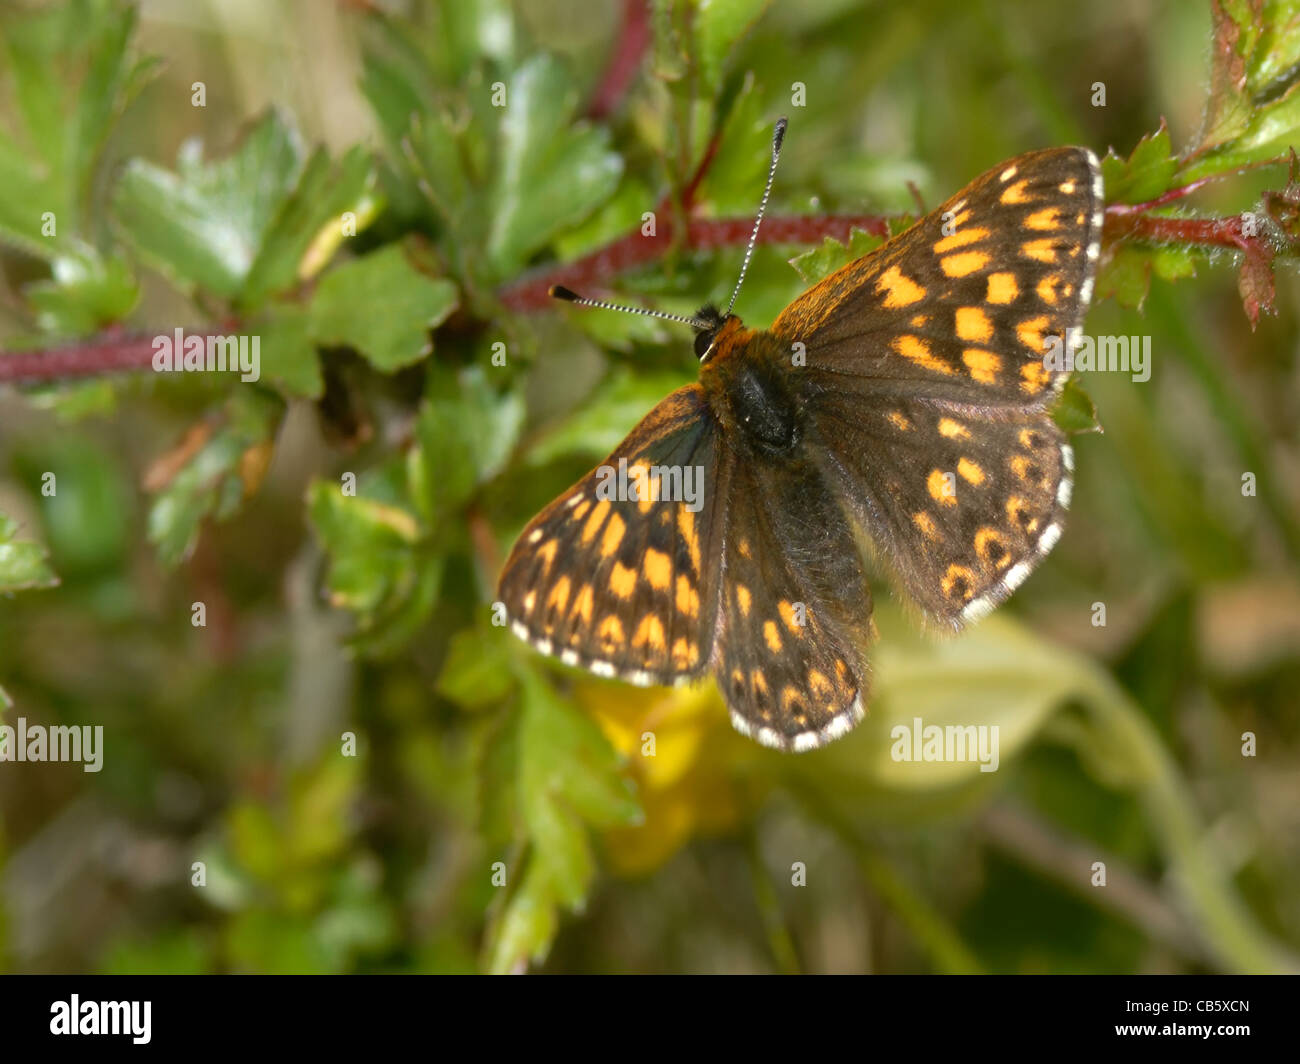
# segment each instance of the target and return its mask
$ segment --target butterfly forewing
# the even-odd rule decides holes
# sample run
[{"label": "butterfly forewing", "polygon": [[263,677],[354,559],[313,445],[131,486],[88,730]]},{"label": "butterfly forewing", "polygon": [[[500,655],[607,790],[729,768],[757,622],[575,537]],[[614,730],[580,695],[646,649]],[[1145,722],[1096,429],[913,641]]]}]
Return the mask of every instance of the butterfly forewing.
[{"label": "butterfly forewing", "polygon": [[1063,148],[1027,153],[983,174],[949,201],[872,254],[852,262],[803,294],[778,317],[771,330],[786,339],[804,343],[810,383],[832,389],[866,389],[873,398],[922,394],[931,400],[988,406],[1047,406],[1068,375],[1057,361],[1044,356],[1063,349],[1069,335],[1080,326],[1092,292],[1103,214],[1102,183],[1095,154],[1084,148]]},{"label": "butterfly forewing", "polygon": [[1073,452],[1045,410],[1068,375],[1062,353],[1081,325],[1093,284],[1102,220],[1102,188],[1095,158],[1087,149],[1068,148],[1028,153],[993,169],[876,253],[857,260],[804,294],[781,315],[772,330],[806,345],[805,390],[816,443],[810,446],[917,603],[933,621],[955,629],[986,614],[1020,585],[1060,536],[1072,489]]},{"label": "butterfly forewing", "polygon": [[705,671],[713,644],[718,538],[722,528],[714,513],[721,497],[716,431],[705,409],[698,385],[689,385],[663,400],[604,462],[541,512],[522,532],[503,570],[498,591],[515,632],[543,651],[571,664],[641,684],[670,684]]}]

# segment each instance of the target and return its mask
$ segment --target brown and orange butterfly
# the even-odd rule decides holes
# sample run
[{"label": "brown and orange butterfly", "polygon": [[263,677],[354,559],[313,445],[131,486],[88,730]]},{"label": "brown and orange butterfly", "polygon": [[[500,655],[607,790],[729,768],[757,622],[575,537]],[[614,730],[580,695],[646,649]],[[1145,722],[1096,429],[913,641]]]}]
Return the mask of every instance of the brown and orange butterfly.
[{"label": "brown and orange butterfly", "polygon": [[[523,531],[501,575],[499,594],[515,632],[539,650],[599,674],[641,684],[680,684],[713,672],[738,730],[767,746],[796,751],[816,748],[848,732],[863,716],[873,611],[859,532],[865,533],[927,619],[954,631],[990,612],[1019,586],[1059,539],[1071,493],[1073,452],[1048,411],[1068,375],[1044,356],[1049,342],[1072,343],[1091,297],[1102,229],[1103,185],[1095,153],[1069,147],[1025,153],[984,174],[906,231],[805,291],[765,331],[746,328],[736,316],[706,306],[693,320],[701,378],[663,399],[603,464],[545,508]],[[785,126],[781,120],[774,139],[769,191]],[[559,289],[553,294],[581,304],[607,306]]]}]

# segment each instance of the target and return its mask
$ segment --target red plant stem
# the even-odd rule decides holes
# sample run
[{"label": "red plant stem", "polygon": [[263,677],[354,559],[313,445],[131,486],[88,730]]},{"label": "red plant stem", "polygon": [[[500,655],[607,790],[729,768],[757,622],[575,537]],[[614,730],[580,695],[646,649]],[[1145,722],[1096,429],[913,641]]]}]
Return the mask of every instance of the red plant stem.
[{"label": "red plant stem", "polygon": [[[154,352],[154,339],[157,334],[115,332],[82,341],[71,341],[65,346],[38,350],[7,353],[0,351],[0,383],[30,383],[97,376],[109,373],[151,369]],[[197,335],[207,337],[211,327],[183,330],[187,337]]]},{"label": "red plant stem", "polygon": [[[643,237],[639,231],[620,238],[590,254],[572,262],[543,269],[505,287],[498,294],[504,306],[515,311],[530,311],[542,309],[550,304],[549,289],[554,285],[562,285],[578,290],[606,287],[611,277],[649,263],[663,256],[673,245],[673,227],[667,217],[661,217],[655,235]],[[760,244],[807,244],[829,235],[844,242],[855,227],[879,236],[887,235],[887,220],[880,216],[776,216],[765,219],[758,238]],[[747,217],[727,219],[692,219],[687,224],[684,245],[687,249],[702,251],[731,246],[744,246],[752,232],[753,220]]]},{"label": "red plant stem", "polygon": [[1109,215],[1105,220],[1103,231],[1107,240],[1134,239],[1157,243],[1176,243],[1247,250],[1263,241],[1262,237],[1244,236],[1242,219],[1236,215],[1223,218],[1189,218],[1148,215]]},{"label": "red plant stem", "polygon": [[606,118],[615,111],[635,78],[650,40],[650,21],[647,0],[625,0],[622,26],[613,52],[587,108],[588,116],[595,119]]},{"label": "red plant stem", "polygon": [[[500,289],[501,304],[516,312],[538,311],[550,306],[549,288],[558,284],[580,291],[605,288],[612,277],[660,259],[674,246],[672,219],[666,210],[659,212],[657,232],[651,237],[634,231],[571,263],[543,268]],[[150,369],[153,358],[153,334],[108,334],[56,348],[0,355],[0,383],[27,384],[98,376],[108,373]],[[1126,239],[1187,246],[1220,247],[1251,253],[1262,249],[1263,237],[1244,236],[1241,217],[1207,218],[1168,217],[1108,210],[1103,230],[1107,244]],[[811,244],[828,235],[844,242],[855,227],[881,237],[888,234],[887,220],[880,215],[852,216],[773,216],[765,219],[757,242],[764,244]],[[752,230],[752,218],[689,219],[682,246],[696,252],[728,247],[743,247]],[[707,152],[686,192],[693,196],[713,154]],[[208,330],[192,330],[205,337]]]}]

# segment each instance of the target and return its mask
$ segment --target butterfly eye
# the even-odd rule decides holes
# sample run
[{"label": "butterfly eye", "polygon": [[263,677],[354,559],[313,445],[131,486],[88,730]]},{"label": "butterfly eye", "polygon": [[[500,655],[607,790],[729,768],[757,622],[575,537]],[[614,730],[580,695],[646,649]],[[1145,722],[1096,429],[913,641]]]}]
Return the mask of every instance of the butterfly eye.
[{"label": "butterfly eye", "polygon": [[697,334],[694,341],[694,351],[698,359],[703,359],[712,343],[716,333],[711,329],[710,331],[702,332]]}]

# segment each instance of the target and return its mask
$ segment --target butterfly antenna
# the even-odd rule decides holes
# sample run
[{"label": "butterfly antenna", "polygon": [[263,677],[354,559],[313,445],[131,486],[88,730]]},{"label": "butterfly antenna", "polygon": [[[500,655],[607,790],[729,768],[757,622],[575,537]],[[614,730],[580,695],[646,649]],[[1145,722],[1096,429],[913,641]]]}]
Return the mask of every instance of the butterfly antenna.
[{"label": "butterfly antenna", "polygon": [[772,146],[772,157],[768,177],[741,268],[737,283],[724,317],[730,314],[737,298],[748,268],[759,230],[768,202],[787,125],[787,119],[783,116],[777,122],[774,130]]},{"label": "butterfly antenna", "polygon": [[581,306],[618,311],[652,317],[686,324],[698,329],[706,329],[710,327],[708,323],[697,318],[677,315],[665,312],[589,299],[581,296],[567,287],[556,285],[550,288],[548,294],[552,297]]}]

